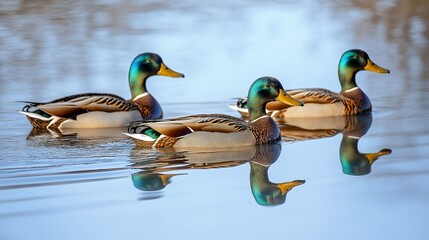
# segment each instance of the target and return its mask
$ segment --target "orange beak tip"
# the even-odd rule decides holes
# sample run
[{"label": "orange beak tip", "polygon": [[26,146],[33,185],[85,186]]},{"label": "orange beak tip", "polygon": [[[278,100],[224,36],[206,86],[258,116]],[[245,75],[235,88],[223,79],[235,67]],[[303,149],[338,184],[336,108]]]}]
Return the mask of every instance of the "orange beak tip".
[{"label": "orange beak tip", "polygon": [[302,184],[306,183],[306,180],[297,180],[298,182]]},{"label": "orange beak tip", "polygon": [[390,149],[383,149],[379,151],[382,153],[389,154],[393,153],[392,152],[392,150]]}]

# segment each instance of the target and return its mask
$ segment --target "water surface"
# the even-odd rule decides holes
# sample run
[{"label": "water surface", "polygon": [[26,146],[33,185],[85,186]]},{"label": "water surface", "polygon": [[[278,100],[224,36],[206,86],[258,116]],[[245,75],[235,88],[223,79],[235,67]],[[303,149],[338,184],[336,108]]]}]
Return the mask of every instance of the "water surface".
[{"label": "water surface", "polygon": [[[423,2],[407,1],[369,1],[350,3],[320,0],[309,3],[292,1],[218,1],[211,3],[188,1],[82,1],[5,1],[0,4],[0,115],[2,126],[0,133],[0,239],[124,239],[128,238],[193,239],[242,239],[279,238],[306,239],[427,239],[426,217],[429,213],[429,189],[425,183],[429,181],[428,136],[429,72],[428,68],[429,6]],[[375,63],[392,71],[389,76],[364,71],[357,75],[359,85],[372,100],[374,114],[360,118],[298,121],[306,126],[281,125],[285,138],[280,144],[261,149],[257,148],[199,152],[142,150],[121,134],[125,129],[58,132],[33,131],[25,117],[17,113],[23,106],[18,100],[46,101],[66,95],[83,92],[110,92],[126,97],[130,96],[126,77],[131,60],[139,53],[149,51],[159,53],[168,66],[187,75],[183,80],[152,76],[147,86],[163,107],[166,117],[197,113],[222,113],[239,116],[226,105],[236,102],[234,98],[246,95],[249,86],[256,78],[266,75],[277,77],[287,88],[318,87],[339,90],[337,67],[340,54],[351,48],[365,49]],[[296,180],[306,180],[281,198],[277,184]],[[384,154],[371,165],[365,158],[365,154],[379,152]]]}]

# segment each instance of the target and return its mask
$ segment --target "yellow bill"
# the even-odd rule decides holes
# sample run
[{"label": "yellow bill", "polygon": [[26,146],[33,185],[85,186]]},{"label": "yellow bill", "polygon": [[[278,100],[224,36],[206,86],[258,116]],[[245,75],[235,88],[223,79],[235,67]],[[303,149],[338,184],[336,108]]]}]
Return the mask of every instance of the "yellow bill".
[{"label": "yellow bill", "polygon": [[276,99],[282,102],[291,106],[304,106],[304,103],[300,101],[293,98],[289,95],[282,89],[280,89],[279,95]]},{"label": "yellow bill", "polygon": [[363,68],[366,70],[379,73],[390,73],[390,70],[383,68],[377,65],[369,59],[367,61],[367,65]]},{"label": "yellow bill", "polygon": [[296,180],[294,181],[282,183],[277,184],[277,187],[280,188],[283,196],[293,188],[297,186],[301,185],[305,183],[305,180]]},{"label": "yellow bill", "polygon": [[365,155],[369,162],[371,164],[377,160],[378,158],[379,157],[390,154],[392,152],[391,149],[383,149],[378,152],[376,153],[371,153],[365,154]]},{"label": "yellow bill", "polygon": [[184,77],[184,74],[177,72],[169,68],[163,63],[161,63],[161,65],[160,70],[156,73],[159,75],[167,76],[172,77]]}]

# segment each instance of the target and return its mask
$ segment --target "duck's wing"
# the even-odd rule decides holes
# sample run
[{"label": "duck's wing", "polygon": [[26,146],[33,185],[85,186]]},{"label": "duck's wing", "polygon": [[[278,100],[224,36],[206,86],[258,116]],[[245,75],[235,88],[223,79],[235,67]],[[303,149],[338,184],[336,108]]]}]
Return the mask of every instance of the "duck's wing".
[{"label": "duck's wing", "polygon": [[191,115],[168,119],[149,121],[139,121],[131,123],[129,127],[128,132],[132,134],[137,134],[144,133],[149,127],[161,134],[171,137],[180,137],[193,132],[220,132],[224,133],[241,132],[249,129],[249,125],[243,120],[231,116],[220,114],[201,114],[197,115]]},{"label": "duck's wing", "polygon": [[[305,104],[313,103],[318,104],[332,104],[347,101],[344,97],[338,93],[326,89],[316,88],[306,88],[304,89],[299,89],[287,90],[287,94],[296,99],[303,102]],[[272,111],[281,110],[292,106],[290,106],[285,104],[279,101],[274,101],[268,103],[266,107],[268,111]]]},{"label": "duck's wing", "polygon": [[74,118],[79,114],[91,111],[101,111],[108,112],[125,111],[129,111],[137,109],[134,104],[118,96],[113,94],[93,93],[87,93],[81,94],[73,95],[61,98],[48,102],[44,103],[32,102],[25,102],[28,104],[22,109],[33,107],[35,107],[51,115],[59,117],[70,118]]},{"label": "duck's wing", "polygon": [[286,92],[291,96],[306,103],[330,104],[342,101],[344,97],[338,93],[326,89],[318,88],[307,88],[303,89],[299,89],[289,90]]}]

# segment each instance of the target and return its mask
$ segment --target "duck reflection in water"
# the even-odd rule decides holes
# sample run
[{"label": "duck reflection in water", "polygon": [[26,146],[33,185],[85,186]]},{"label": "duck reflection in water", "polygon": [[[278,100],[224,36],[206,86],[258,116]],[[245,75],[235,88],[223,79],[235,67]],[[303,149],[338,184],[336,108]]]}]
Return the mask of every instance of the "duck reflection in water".
[{"label": "duck reflection in water", "polygon": [[340,147],[340,157],[343,173],[349,175],[354,175],[356,176],[369,174],[371,171],[371,166],[379,157],[390,154],[392,151],[386,148],[377,152],[369,153],[361,153],[358,148],[358,144],[362,136],[365,135],[371,126],[372,122],[372,114],[370,113],[358,115],[316,118],[291,119],[280,124],[279,125],[282,133],[282,137],[286,137],[298,140],[316,139],[319,138],[331,137],[341,132],[343,135]]},{"label": "duck reflection in water", "polygon": [[107,144],[120,141],[127,140],[127,137],[122,134],[127,128],[115,128],[93,129],[90,128],[86,129],[68,129],[62,130],[56,129],[36,128],[32,128],[26,138],[29,143],[35,144],[41,146],[74,146],[79,145],[83,147],[87,147],[88,145]]},{"label": "duck reflection in water", "polygon": [[379,157],[390,154],[392,152],[391,149],[385,148],[377,152],[369,153],[361,153],[358,149],[358,143],[361,137],[366,134],[371,125],[372,121],[372,116],[370,115],[366,117],[357,117],[357,122],[355,129],[345,130],[343,133],[343,137],[340,146],[340,157],[342,168],[344,173],[350,175],[365,175],[371,173],[371,166]]},{"label": "duck reflection in water", "polygon": [[285,202],[287,193],[293,188],[300,185],[304,184],[306,180],[296,180],[287,182],[277,183],[273,183],[269,180],[268,171],[269,167],[277,160],[280,155],[281,151],[281,144],[276,144],[274,145],[267,145],[261,146],[260,151],[258,151],[249,163],[251,168],[250,173],[250,182],[252,193],[257,203],[264,206],[269,206],[280,205]]},{"label": "duck reflection in water", "polygon": [[[160,156],[153,160],[146,160],[142,161],[137,158],[132,167],[143,170],[141,172],[135,173],[131,176],[134,186],[138,189],[144,191],[155,191],[164,189],[171,181],[172,177],[179,175],[186,175],[183,173],[179,174],[165,173],[167,172],[192,169],[203,169],[224,168],[237,166],[249,162],[250,166],[250,179],[251,191],[257,203],[264,206],[269,206],[280,205],[284,203],[288,192],[295,187],[304,184],[305,180],[297,180],[279,183],[271,183],[268,176],[268,168],[279,158],[281,151],[281,144],[263,144],[265,145],[247,146],[231,149],[204,150],[198,149],[192,151],[180,152],[175,152],[172,148],[166,151],[162,151]],[[137,150],[135,154],[139,155]]]},{"label": "duck reflection in water", "polygon": [[171,183],[171,178],[178,175],[184,175],[182,174],[165,174],[149,172],[142,171],[142,172],[135,173],[131,175],[132,180],[135,187],[140,190],[143,191],[156,191],[160,190],[164,188],[169,184]]}]

